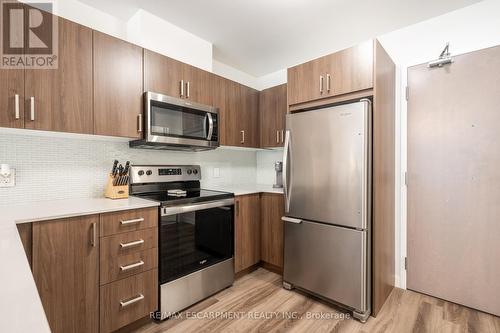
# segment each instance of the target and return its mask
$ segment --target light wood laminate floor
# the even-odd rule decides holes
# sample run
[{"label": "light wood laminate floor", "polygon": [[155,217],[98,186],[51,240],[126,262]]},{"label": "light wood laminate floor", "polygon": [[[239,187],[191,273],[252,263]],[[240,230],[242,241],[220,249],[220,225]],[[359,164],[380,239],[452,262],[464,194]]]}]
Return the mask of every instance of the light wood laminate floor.
[{"label": "light wood laminate floor", "polygon": [[377,318],[370,317],[366,324],[362,324],[343,313],[338,309],[318,300],[295,291],[287,291],[281,287],[281,276],[261,268],[235,281],[233,286],[201,302],[176,317],[160,323],[150,323],[135,331],[139,333],[210,332],[347,332],[392,332],[396,333],[415,332],[437,332],[441,333],[452,332],[500,332],[500,318],[408,290],[394,289],[391,295]]}]

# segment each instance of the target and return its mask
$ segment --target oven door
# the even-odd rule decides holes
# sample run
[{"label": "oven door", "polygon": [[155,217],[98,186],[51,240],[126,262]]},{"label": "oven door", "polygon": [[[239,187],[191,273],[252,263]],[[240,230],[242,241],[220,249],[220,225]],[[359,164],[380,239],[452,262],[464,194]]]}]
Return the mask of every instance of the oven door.
[{"label": "oven door", "polygon": [[146,92],[145,98],[147,133],[147,141],[151,142],[164,143],[175,145],[190,145],[197,146],[216,147],[219,145],[218,132],[218,117],[217,108],[190,102],[185,100],[154,93]]},{"label": "oven door", "polygon": [[234,198],[177,207],[167,207],[161,208],[161,217],[159,231],[159,283],[164,284],[194,272],[224,261],[233,257],[234,249]]}]

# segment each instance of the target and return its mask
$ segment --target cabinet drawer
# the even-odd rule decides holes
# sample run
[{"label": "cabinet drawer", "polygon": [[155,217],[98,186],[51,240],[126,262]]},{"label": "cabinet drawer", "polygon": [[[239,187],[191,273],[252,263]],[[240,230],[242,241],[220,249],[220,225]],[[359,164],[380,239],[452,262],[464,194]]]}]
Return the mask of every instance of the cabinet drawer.
[{"label": "cabinet drawer", "polygon": [[100,332],[105,333],[114,331],[137,320],[149,315],[153,311],[157,310],[158,285],[157,284],[157,268],[149,271],[121,280],[100,287]]},{"label": "cabinet drawer", "polygon": [[147,250],[146,250],[124,255],[108,258],[101,257],[100,264],[100,284],[102,285],[121,279],[156,268],[158,260],[158,248],[152,248]]},{"label": "cabinet drawer", "polygon": [[158,208],[152,207],[153,208],[140,209],[117,212],[108,213],[100,215],[101,223],[101,236],[106,236],[149,228],[158,226]]},{"label": "cabinet drawer", "polygon": [[119,234],[101,238],[100,253],[101,261],[116,257],[117,256],[135,253],[149,249],[158,247],[158,228],[151,228],[137,231]]}]

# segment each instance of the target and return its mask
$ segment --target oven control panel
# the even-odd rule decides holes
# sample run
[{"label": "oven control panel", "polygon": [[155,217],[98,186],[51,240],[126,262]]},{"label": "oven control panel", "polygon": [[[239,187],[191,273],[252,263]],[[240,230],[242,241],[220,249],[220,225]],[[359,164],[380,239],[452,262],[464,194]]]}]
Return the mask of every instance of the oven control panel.
[{"label": "oven control panel", "polygon": [[155,183],[179,181],[197,181],[201,180],[201,167],[198,165],[170,166],[133,165],[130,169],[131,184],[146,183]]}]

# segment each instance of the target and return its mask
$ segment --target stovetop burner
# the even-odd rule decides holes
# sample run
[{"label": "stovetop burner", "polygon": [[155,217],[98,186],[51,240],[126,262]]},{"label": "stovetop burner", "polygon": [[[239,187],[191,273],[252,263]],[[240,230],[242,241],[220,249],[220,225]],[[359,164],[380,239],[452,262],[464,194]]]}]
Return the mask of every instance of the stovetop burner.
[{"label": "stovetop burner", "polygon": [[168,192],[146,193],[136,194],[136,196],[143,198],[160,202],[162,206],[168,206],[179,205],[189,203],[194,203],[210,201],[229,198],[235,197],[233,193],[217,191],[207,190],[202,189],[200,190],[187,190],[185,196],[179,196],[169,195]]}]

